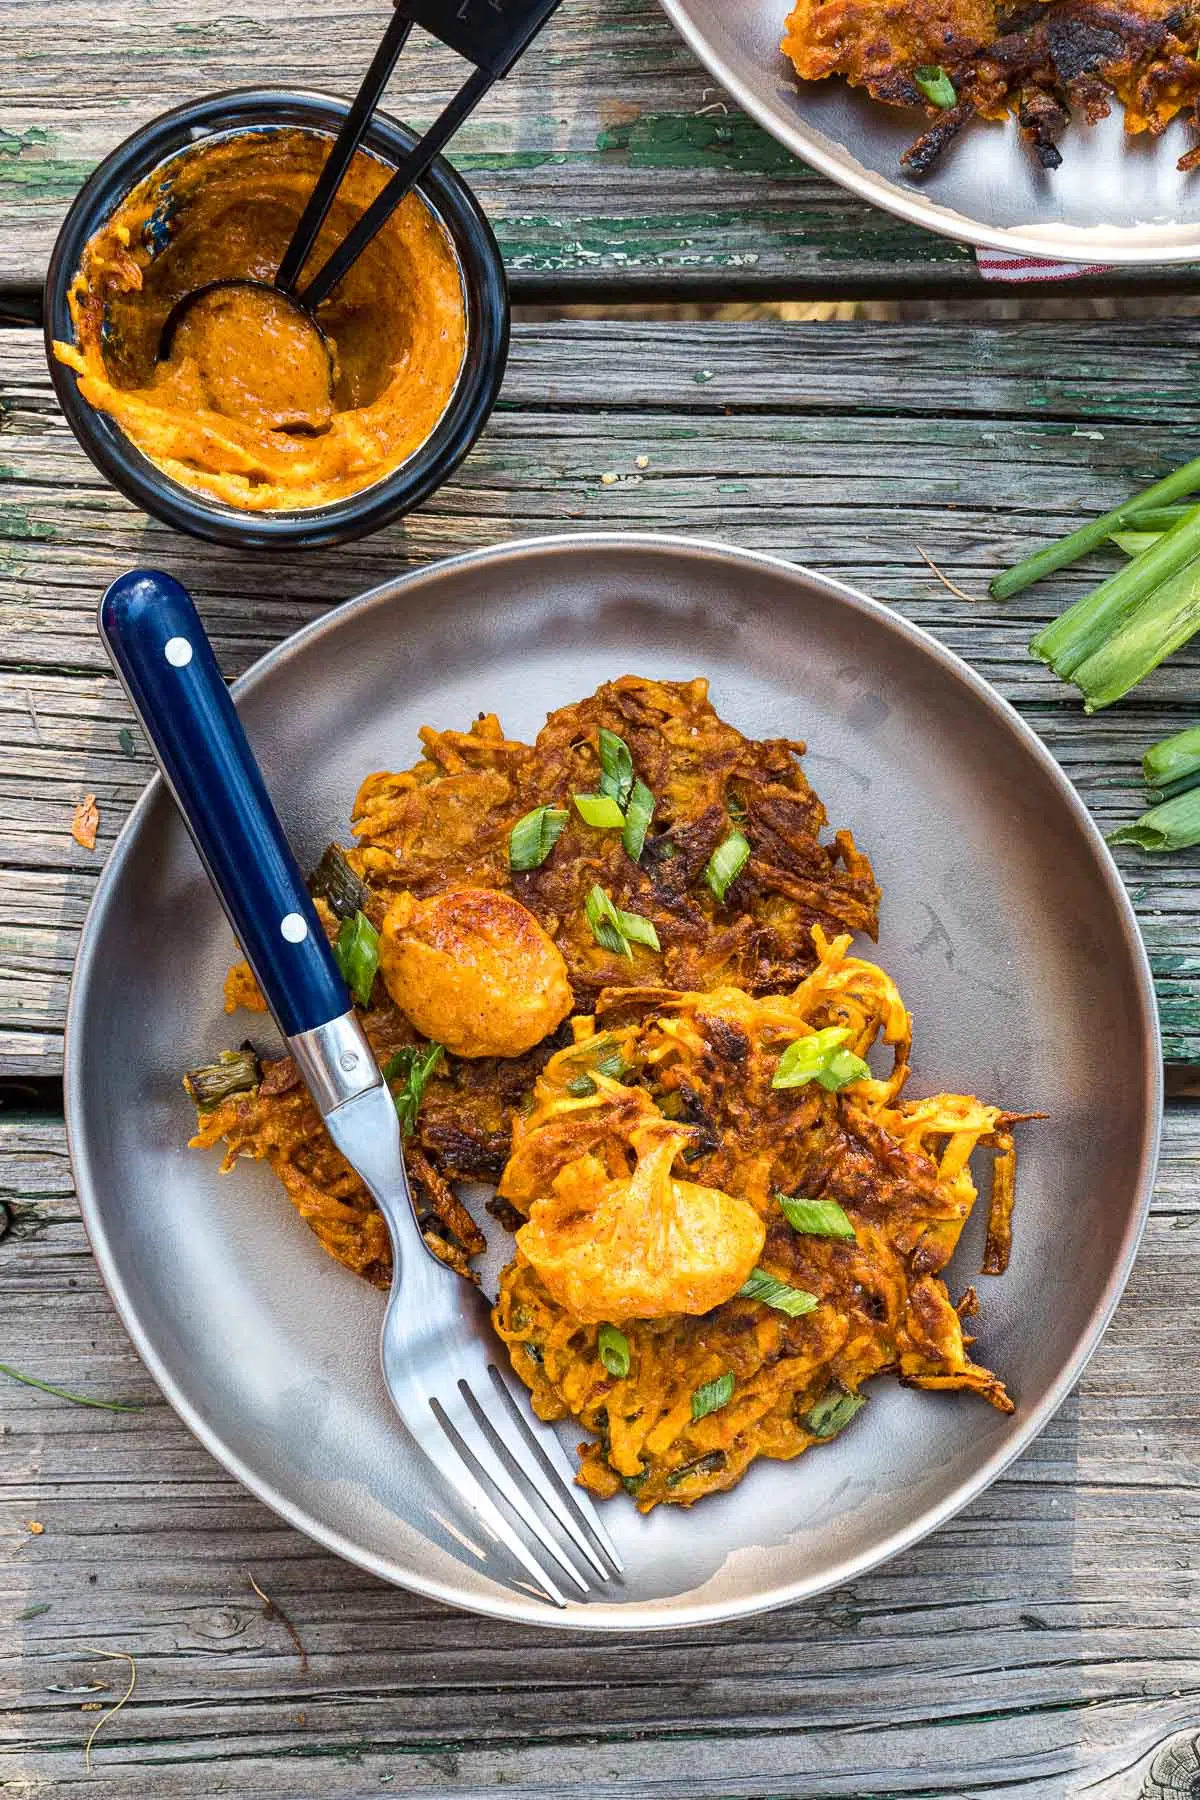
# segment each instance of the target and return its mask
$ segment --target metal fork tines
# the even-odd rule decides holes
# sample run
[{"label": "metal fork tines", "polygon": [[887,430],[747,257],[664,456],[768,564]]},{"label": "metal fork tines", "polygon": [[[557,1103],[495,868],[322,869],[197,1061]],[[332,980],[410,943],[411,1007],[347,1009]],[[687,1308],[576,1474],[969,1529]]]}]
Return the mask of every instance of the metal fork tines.
[{"label": "metal fork tines", "polygon": [[549,1598],[559,1607],[568,1604],[562,1583],[582,1595],[622,1574],[623,1564],[590,1499],[574,1485],[571,1464],[552,1428],[533,1416],[513,1377],[501,1369],[488,1304],[479,1291],[438,1261],[425,1247],[411,1204],[393,1105],[386,1086],[378,1086],[326,1114],[329,1133],[372,1191],[392,1231],[396,1269],[382,1333],[382,1367],[391,1397],[409,1432],[452,1489]]}]

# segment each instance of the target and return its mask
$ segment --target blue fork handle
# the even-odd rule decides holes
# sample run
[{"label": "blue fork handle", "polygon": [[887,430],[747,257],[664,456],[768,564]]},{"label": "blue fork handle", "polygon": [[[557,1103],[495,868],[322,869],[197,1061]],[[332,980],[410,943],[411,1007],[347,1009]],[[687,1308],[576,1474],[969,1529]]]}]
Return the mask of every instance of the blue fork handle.
[{"label": "blue fork handle", "polygon": [[190,595],[176,579],[153,570],[134,570],[114,582],[101,601],[99,623],[102,640],[140,720],[156,758],[262,992],[285,1038],[312,1030],[348,1013],[352,1004]]}]

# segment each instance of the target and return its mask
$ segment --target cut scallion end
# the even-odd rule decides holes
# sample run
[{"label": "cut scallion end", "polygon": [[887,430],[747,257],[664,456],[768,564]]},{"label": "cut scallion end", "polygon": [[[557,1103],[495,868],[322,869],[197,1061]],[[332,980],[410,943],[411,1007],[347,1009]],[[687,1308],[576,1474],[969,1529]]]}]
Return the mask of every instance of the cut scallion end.
[{"label": "cut scallion end", "polygon": [[1147,852],[1161,853],[1188,848],[1200,844],[1200,788],[1193,788],[1148,810],[1132,824],[1120,828],[1109,835],[1108,842],[1115,845],[1133,845]]},{"label": "cut scallion end", "polygon": [[1200,777],[1200,726],[1185,729],[1157,743],[1145,752],[1142,761],[1144,779],[1149,787],[1164,789],[1182,781]]},{"label": "cut scallion end", "polygon": [[798,1233],[849,1240],[855,1237],[854,1227],[843,1208],[835,1201],[789,1197],[777,1192],[777,1201],[787,1220]]},{"label": "cut scallion end", "polygon": [[625,817],[615,799],[606,794],[584,794],[576,793],[572,797],[577,811],[585,823],[594,828],[624,830]]},{"label": "cut scallion end", "polygon": [[1062,676],[1072,679],[1089,658],[1101,651],[1124,624],[1148,599],[1152,597],[1200,555],[1200,514],[1185,517],[1149,547],[1052,621],[1031,641],[1030,650]]},{"label": "cut scallion end", "polygon": [[1089,656],[1072,669],[1070,677],[1080,689],[1087,713],[1102,709],[1123,696],[1200,629],[1200,556],[1156,587],[1103,640]]},{"label": "cut scallion end", "polygon": [[250,1049],[221,1051],[216,1062],[193,1069],[183,1076],[183,1085],[199,1111],[209,1111],[235,1093],[252,1091],[260,1084],[261,1072],[257,1055]]},{"label": "cut scallion end", "polygon": [[314,897],[322,897],[340,919],[350,918],[364,907],[369,897],[368,887],[353,870],[339,846],[330,843],[323,854],[309,882],[310,891]]},{"label": "cut scallion end", "polygon": [[527,872],[538,867],[546,860],[560,836],[568,817],[566,809],[544,805],[530,811],[515,823],[510,832],[509,845],[509,866],[515,872]]},{"label": "cut scallion end", "polygon": [[1008,599],[1044,577],[1072,564],[1098,547],[1115,531],[1154,514],[1200,488],[1200,457],[1191,461],[1131,499],[1058,541],[1041,549],[995,577],[990,584],[990,591],[995,599]]},{"label": "cut scallion end", "polygon": [[742,872],[751,855],[751,846],[745,836],[738,830],[733,830],[712,853],[704,871],[705,882],[718,902],[724,901],[729,888]]}]

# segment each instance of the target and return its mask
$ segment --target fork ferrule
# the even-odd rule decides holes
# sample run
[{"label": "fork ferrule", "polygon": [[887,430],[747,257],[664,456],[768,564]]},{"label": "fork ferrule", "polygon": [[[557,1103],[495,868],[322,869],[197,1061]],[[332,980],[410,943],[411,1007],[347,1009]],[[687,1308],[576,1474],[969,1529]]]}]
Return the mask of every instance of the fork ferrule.
[{"label": "fork ferrule", "polygon": [[298,1070],[323,1116],[381,1083],[382,1076],[364,1031],[354,1011],[350,1010],[324,1024],[290,1037],[287,1041]]}]

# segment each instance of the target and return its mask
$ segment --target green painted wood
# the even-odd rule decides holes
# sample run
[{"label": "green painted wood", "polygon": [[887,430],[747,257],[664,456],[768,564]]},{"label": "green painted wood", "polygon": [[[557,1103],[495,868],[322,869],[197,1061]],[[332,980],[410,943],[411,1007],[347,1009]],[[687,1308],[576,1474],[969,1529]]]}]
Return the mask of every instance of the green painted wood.
[{"label": "green painted wood", "polygon": [[[653,0],[572,0],[514,75],[497,89],[456,140],[452,158],[474,184],[494,220],[517,293],[585,291],[603,285],[631,298],[667,287],[732,283],[826,296],[938,288],[968,292],[980,286],[970,252],[856,201],[796,160],[733,106],[694,59]],[[40,285],[56,230],[73,195],[99,159],[154,114],[208,92],[255,83],[352,93],[382,28],[387,5],[331,0],[316,10],[276,0],[241,9],[206,0],[123,0],[119,7],[24,0],[7,8],[0,85],[0,284]],[[462,75],[449,55],[425,40],[405,57],[390,94],[388,109],[422,127]],[[1141,292],[1154,273],[1130,273],[1116,280]],[[1176,270],[1161,277],[1178,287],[1195,273]]]},{"label": "green painted wood", "polygon": [[[163,563],[193,587],[231,675],[331,603],[432,558],[490,542],[584,526],[680,530],[775,552],[847,579],[926,626],[994,682],[1043,736],[1106,831],[1141,809],[1138,762],[1145,745],[1195,719],[1198,651],[1185,650],[1122,705],[1087,721],[1071,692],[1026,654],[1027,638],[1088,579],[1069,573],[1002,606],[949,594],[921,558],[920,545],[964,591],[983,597],[990,572],[1182,461],[1195,450],[1192,347],[1176,328],[1158,322],[939,329],[935,362],[921,327],[872,325],[661,325],[606,322],[519,326],[501,407],[457,478],[410,520],[346,549],[263,559],[198,545],[149,522],[101,481],[60,419],[34,333],[0,332],[0,1068],[0,1074],[57,1074],[67,981],[83,910],[104,853],[151,770],[94,634],[94,606],[107,581],[135,562]],[[1159,859],[1119,852],[1154,964],[1168,1059],[1200,1063],[1200,851]],[[100,798],[98,852],[83,852],[68,836],[74,805],[89,790]]]},{"label": "green painted wood", "polygon": [[[1015,1800],[1131,1799],[1171,1738],[1197,1726],[1195,1614],[1200,1503],[1200,1409],[1191,1383],[1164,1377],[1200,1330],[1200,1108],[1171,1108],[1149,1232],[1127,1293],[1081,1385],[1031,1449],[959,1519],[884,1568],[807,1605],[719,1627],[657,1637],[595,1638],[480,1621],[385,1587],[313,1546],[240,1490],[187,1434],[138,1363],[100,1285],[77,1214],[60,1122],[0,1118],[0,1197],[11,1223],[0,1243],[0,1359],[79,1393],[145,1403],[138,1415],[86,1411],[0,1378],[0,1793],[29,1800],[86,1793],[98,1800],[190,1800],[201,1792],[247,1798],[513,1794],[519,1800],[675,1800],[684,1792],[714,1800],[890,1800],[1011,1794]],[[84,1773],[82,1744],[97,1715],[81,1708],[118,1697],[126,1668],[99,1651],[130,1651],[138,1661],[136,1695],[98,1738],[92,1775]],[[280,1621],[264,1616],[249,1575],[288,1612],[308,1653],[306,1670]]]}]

